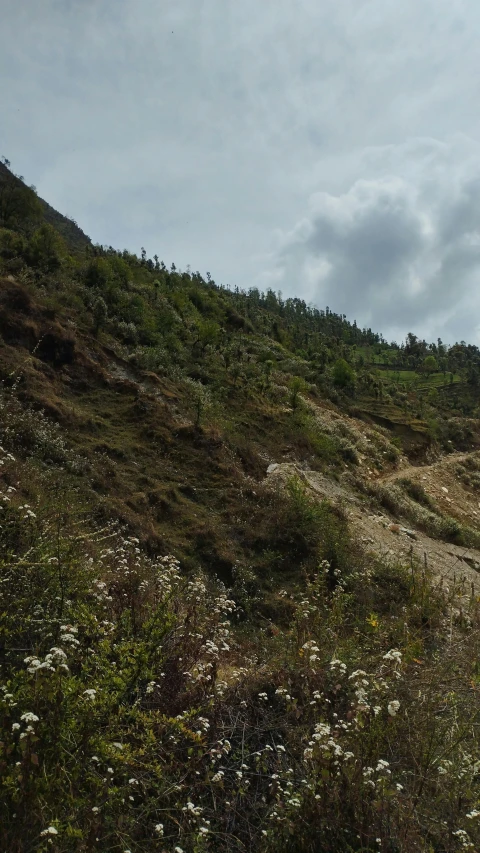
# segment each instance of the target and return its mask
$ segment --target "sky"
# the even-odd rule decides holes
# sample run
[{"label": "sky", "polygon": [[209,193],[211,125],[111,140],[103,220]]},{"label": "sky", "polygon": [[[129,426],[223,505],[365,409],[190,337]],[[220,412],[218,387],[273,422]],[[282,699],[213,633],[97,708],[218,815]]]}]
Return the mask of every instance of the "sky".
[{"label": "sky", "polygon": [[270,288],[342,314],[399,342],[410,331],[429,340],[480,342],[480,4],[473,0],[191,0],[3,0],[0,39],[0,151],[48,203],[77,221],[93,241],[154,255],[183,269],[210,271],[215,280],[229,286]]}]

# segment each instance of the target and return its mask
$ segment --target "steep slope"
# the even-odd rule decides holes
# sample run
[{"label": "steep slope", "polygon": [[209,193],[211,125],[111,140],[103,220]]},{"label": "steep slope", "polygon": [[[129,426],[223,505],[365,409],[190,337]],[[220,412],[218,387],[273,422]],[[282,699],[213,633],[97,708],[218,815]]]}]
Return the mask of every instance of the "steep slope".
[{"label": "steep slope", "polygon": [[0,237],[0,850],[63,853],[207,853],[379,853],[452,853],[480,848],[480,671],[479,545],[480,441],[476,347],[436,347],[437,371],[424,372],[431,346],[410,337],[401,348],[339,316],[272,293],[230,291],[196,273],[168,270],[161,261],[88,244],[81,253],[74,234],[68,250],[53,228],[35,225],[36,198],[31,194],[12,209]]},{"label": "steep slope", "polygon": [[[86,247],[91,246],[91,240],[73,220],[61,214],[44,200],[37,196],[39,206],[39,214],[37,220],[37,224],[41,221],[45,222],[54,227],[64,240],[70,251],[74,253],[78,253],[84,251]],[[5,164],[0,161],[0,196],[28,189],[20,178],[13,173]]]}]

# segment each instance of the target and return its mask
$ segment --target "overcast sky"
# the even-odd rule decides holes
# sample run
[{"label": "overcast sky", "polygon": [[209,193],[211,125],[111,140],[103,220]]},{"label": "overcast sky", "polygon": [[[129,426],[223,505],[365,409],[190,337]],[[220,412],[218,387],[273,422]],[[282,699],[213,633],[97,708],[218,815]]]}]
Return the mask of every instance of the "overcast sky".
[{"label": "overcast sky", "polygon": [[184,269],[188,265],[229,285],[268,287],[338,311],[399,341],[410,330],[429,339],[480,341],[480,3],[476,0],[38,0],[2,0],[0,35],[0,153],[58,210],[74,217],[94,241],[139,251],[141,246]]}]

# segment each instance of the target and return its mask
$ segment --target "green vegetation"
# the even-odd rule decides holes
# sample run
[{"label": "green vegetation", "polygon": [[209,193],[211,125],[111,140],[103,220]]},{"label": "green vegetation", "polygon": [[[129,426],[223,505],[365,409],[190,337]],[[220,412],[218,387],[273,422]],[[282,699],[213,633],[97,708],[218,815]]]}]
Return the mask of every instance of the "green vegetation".
[{"label": "green vegetation", "polygon": [[[167,267],[162,261],[91,244],[76,225],[41,202],[4,164],[0,170],[0,192],[24,197],[16,209],[3,202],[0,247],[0,850],[51,853],[203,853],[209,851],[299,853],[453,853],[480,848],[479,701],[480,612],[477,590],[460,580],[442,585],[429,563],[375,557],[358,538],[340,497],[348,486],[358,507],[383,506],[443,541],[477,545],[478,533],[439,506],[422,486],[405,476],[395,486],[381,480],[396,469],[401,453],[417,462],[441,451],[468,450],[468,456],[450,459],[469,494],[480,488],[479,433],[476,417],[480,354],[475,346],[427,344],[410,334],[402,347],[329,311],[269,292],[229,290],[207,276]],[[319,499],[306,484],[306,469],[331,487],[333,497]],[[266,475],[269,464],[292,463],[282,484]]]}]

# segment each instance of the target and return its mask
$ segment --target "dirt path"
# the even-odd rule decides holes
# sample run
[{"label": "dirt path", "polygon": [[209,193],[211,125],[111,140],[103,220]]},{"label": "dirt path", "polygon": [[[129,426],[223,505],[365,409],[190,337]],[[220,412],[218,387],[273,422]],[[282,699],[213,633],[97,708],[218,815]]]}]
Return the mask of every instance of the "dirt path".
[{"label": "dirt path", "polygon": [[[352,530],[367,551],[388,560],[408,562],[412,559],[427,563],[439,577],[444,578],[447,584],[463,581],[467,595],[471,590],[471,585],[480,590],[480,550],[456,546],[430,537],[421,531],[413,530],[398,519],[385,512],[373,512],[364,499],[347,486],[337,482],[318,472],[303,470],[293,463],[270,464],[267,476],[272,485],[276,484],[280,489],[293,476],[299,477],[313,495],[342,503],[346,511]],[[441,488],[452,490],[452,472],[448,470],[456,462],[464,458],[466,454],[455,454],[429,466],[409,466],[387,475],[382,481],[390,482],[407,475],[425,484],[424,476],[432,489],[432,480],[435,490],[447,498],[447,494]],[[443,486],[439,484],[448,479],[449,486]]]},{"label": "dirt path", "polygon": [[384,475],[379,477],[383,482],[392,482],[400,478],[407,477],[418,481],[419,476],[424,478],[430,476],[443,472],[453,465],[463,462],[468,454],[464,452],[456,452],[443,457],[431,464],[427,465],[406,465]]}]

